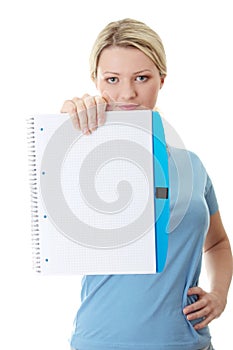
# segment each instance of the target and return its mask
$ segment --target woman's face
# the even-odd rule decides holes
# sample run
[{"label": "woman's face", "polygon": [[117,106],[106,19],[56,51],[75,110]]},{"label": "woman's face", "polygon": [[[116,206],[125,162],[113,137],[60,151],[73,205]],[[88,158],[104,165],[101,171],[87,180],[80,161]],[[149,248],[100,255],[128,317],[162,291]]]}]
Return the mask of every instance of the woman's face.
[{"label": "woman's face", "polygon": [[164,77],[161,77],[157,68],[150,58],[146,56],[143,52],[136,48],[129,47],[125,48],[121,47],[110,47],[103,50],[100,56],[97,72],[97,77],[95,82],[97,88],[102,95],[107,95],[115,102],[122,102],[123,109],[133,109],[142,106],[149,109],[154,109],[156,102],[158,93],[164,82]]}]

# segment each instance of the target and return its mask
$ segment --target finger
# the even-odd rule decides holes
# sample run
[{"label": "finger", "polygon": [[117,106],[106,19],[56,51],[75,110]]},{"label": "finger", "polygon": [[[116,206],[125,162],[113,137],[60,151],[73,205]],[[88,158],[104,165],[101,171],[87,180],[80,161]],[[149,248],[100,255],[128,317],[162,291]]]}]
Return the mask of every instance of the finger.
[{"label": "finger", "polygon": [[76,105],[73,100],[66,100],[63,105],[60,112],[63,113],[68,113],[70,115],[72,123],[74,127],[80,130],[80,125],[77,112]]},{"label": "finger", "polygon": [[198,287],[191,287],[193,288],[189,288],[188,293],[188,295],[196,295],[194,294],[201,296],[206,294],[206,293],[202,288]]},{"label": "finger", "polygon": [[76,112],[76,107],[75,103],[71,100],[66,100],[63,104],[63,105],[60,111],[62,113],[66,113],[71,114]]},{"label": "finger", "polygon": [[99,96],[95,96],[95,101],[97,109],[97,122],[98,126],[102,126],[105,122],[106,121],[106,117],[105,110],[106,112],[107,103],[105,99]]},{"label": "finger", "polygon": [[194,329],[197,330],[199,330],[207,326],[208,326],[208,324],[215,318],[210,315],[209,315],[205,317],[204,318],[204,319],[200,322],[194,325]]},{"label": "finger", "polygon": [[210,310],[211,311],[209,307],[208,306],[201,309],[194,312],[188,314],[187,317],[187,318],[189,321],[194,320],[201,318],[206,317],[206,315],[210,314]]},{"label": "finger", "polygon": [[83,99],[78,98],[74,98],[72,101],[75,103],[76,107],[77,114],[79,122],[80,128],[84,134],[88,135],[90,132],[88,126],[88,120],[86,107],[84,102]]},{"label": "finger", "polygon": [[187,315],[191,313],[195,312],[202,309],[207,306],[207,301],[203,299],[202,299],[200,300],[199,300],[190,305],[186,306],[183,310],[184,314]]},{"label": "finger", "polygon": [[81,130],[80,123],[77,113],[76,112],[71,114],[70,115],[70,116],[72,123],[74,127],[75,128],[79,130]]},{"label": "finger", "polygon": [[87,118],[88,119],[87,121],[89,130],[93,131],[96,130],[97,126],[97,109],[96,102],[94,97],[89,95],[83,99],[86,108]]}]

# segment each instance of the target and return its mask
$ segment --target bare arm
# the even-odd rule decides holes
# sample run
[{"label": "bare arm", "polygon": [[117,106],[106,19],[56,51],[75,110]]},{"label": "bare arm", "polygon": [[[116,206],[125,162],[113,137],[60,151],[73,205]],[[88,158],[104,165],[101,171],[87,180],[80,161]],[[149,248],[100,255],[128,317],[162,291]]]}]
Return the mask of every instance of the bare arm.
[{"label": "bare arm", "polygon": [[198,301],[193,304],[186,307],[183,310],[189,320],[193,320],[204,317],[203,321],[195,325],[195,329],[200,329],[206,326],[214,319],[220,316],[224,310],[227,302],[227,296],[232,277],[232,254],[229,240],[222,223],[219,211],[211,216],[209,229],[204,246],[204,254],[206,265],[207,273],[210,283],[210,292],[208,293],[199,287],[194,287],[189,289],[188,294],[190,295],[194,294],[198,295]]},{"label": "bare arm", "polygon": [[204,247],[204,253],[207,271],[209,277],[210,283],[210,290],[218,294],[220,298],[226,302],[227,300],[227,295],[229,288],[232,276],[232,254],[230,245],[229,240],[226,233],[221,220],[220,213],[218,212],[211,216],[210,227],[206,239]]}]

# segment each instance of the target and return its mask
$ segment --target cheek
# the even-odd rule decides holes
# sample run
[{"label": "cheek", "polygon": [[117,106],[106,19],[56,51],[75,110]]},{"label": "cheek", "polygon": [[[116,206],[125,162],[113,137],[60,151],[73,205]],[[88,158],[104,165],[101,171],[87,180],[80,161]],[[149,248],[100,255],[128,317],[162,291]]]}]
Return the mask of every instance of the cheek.
[{"label": "cheek", "polygon": [[94,81],[96,87],[99,92],[101,92],[102,88],[102,85],[100,80],[99,82],[98,78],[96,81],[95,79],[95,83]]},{"label": "cheek", "polygon": [[97,89],[102,96],[105,92],[106,93],[113,99],[117,98],[116,89],[112,88],[114,87],[104,81],[97,81],[96,84],[95,83]]},{"label": "cheek", "polygon": [[159,90],[159,86],[148,86],[148,88],[143,90],[143,96],[144,104],[148,107],[152,109],[153,108],[154,108],[157,98]]}]

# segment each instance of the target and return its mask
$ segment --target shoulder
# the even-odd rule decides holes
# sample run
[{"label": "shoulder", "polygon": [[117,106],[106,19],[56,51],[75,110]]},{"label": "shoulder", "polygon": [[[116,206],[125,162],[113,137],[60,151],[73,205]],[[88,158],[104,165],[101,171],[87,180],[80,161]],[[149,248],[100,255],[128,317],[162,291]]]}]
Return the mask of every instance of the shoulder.
[{"label": "shoulder", "polygon": [[168,154],[170,174],[172,175],[176,174],[183,181],[188,181],[193,183],[193,186],[198,184],[204,187],[206,193],[211,184],[208,174],[205,167],[203,163],[197,154],[190,150],[172,147],[168,146]]},{"label": "shoulder", "polygon": [[205,168],[201,160],[197,154],[192,151],[186,149],[178,148],[172,146],[168,146],[168,154],[175,162],[177,161],[181,162],[180,161],[190,162],[191,165],[197,167],[199,167],[205,169]]}]

